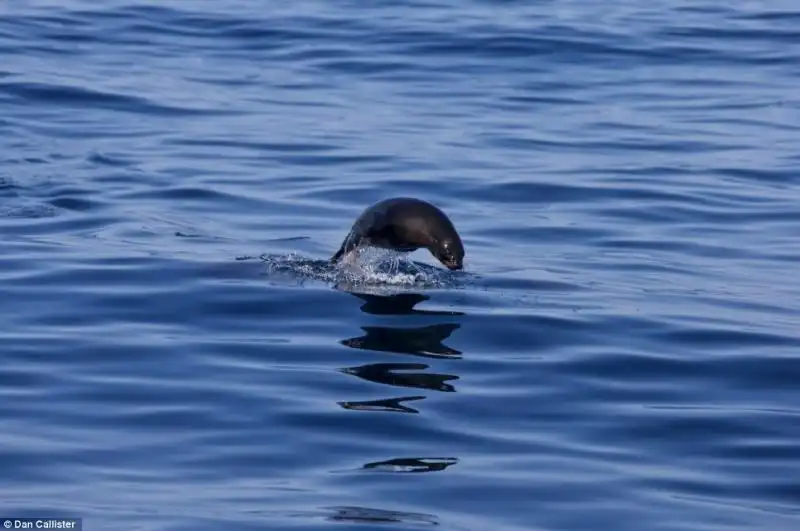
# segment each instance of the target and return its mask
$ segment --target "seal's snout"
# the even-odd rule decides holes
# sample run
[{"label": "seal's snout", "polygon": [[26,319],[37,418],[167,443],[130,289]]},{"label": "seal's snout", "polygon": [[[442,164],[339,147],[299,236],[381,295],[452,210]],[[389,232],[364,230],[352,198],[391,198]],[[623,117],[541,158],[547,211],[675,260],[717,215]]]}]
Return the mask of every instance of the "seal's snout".
[{"label": "seal's snout", "polygon": [[449,269],[455,271],[464,269],[463,268],[463,264],[459,261],[445,261],[444,260],[443,265]]},{"label": "seal's snout", "polygon": [[438,245],[433,246],[430,250],[433,255],[440,261],[440,263],[449,269],[454,271],[463,269],[463,259],[464,255],[463,248],[456,234],[456,238],[449,238],[439,241]]}]

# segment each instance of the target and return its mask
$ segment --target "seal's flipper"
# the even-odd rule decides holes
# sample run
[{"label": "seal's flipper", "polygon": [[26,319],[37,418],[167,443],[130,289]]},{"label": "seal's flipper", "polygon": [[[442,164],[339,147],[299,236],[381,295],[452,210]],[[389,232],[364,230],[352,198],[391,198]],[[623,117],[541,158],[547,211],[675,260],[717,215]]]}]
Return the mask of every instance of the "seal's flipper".
[{"label": "seal's flipper", "polygon": [[331,263],[335,263],[344,255],[345,249],[345,244],[343,243],[337,252],[331,257],[330,261]]},{"label": "seal's flipper", "polygon": [[331,258],[330,261],[331,263],[335,263],[339,261],[342,257],[344,255],[351,250],[356,247],[356,242],[357,238],[354,238],[351,231],[344,240],[339,249]]}]

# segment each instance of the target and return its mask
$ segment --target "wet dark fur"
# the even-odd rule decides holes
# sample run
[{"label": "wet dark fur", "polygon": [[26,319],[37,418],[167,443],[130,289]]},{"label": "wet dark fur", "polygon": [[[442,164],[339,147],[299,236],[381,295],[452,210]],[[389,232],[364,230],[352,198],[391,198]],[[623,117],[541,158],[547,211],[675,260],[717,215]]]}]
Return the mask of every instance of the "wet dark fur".
[{"label": "wet dark fur", "polygon": [[336,262],[345,254],[358,247],[367,245],[405,252],[409,252],[425,247],[446,267],[455,270],[463,268],[464,249],[460,237],[449,218],[439,209],[430,203],[418,199],[401,197],[382,200],[366,209],[356,220],[350,232],[337,252],[331,258],[331,262]]}]

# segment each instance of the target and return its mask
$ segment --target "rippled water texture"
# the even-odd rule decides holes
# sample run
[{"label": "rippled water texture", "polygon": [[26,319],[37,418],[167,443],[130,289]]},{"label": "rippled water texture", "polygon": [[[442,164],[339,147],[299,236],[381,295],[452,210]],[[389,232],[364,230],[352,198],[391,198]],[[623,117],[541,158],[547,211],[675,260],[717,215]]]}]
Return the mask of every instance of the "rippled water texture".
[{"label": "rippled water texture", "polygon": [[[800,285],[797,274],[800,225],[800,7],[796,1],[729,2],[693,1],[426,2],[64,1],[26,0],[0,4],[0,514],[83,517],[85,530],[414,529],[478,530],[795,531],[800,528]],[[406,257],[374,252],[347,271],[327,263],[365,206],[395,194],[428,199],[450,215],[467,247],[465,272],[446,271],[424,250]]]}]

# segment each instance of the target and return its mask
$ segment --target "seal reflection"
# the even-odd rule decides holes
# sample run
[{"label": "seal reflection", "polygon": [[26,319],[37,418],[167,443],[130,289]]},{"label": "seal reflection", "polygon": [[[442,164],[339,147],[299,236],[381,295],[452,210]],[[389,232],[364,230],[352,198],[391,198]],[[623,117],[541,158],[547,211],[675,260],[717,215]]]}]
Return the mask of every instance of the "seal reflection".
[{"label": "seal reflection", "polygon": [[446,346],[443,342],[461,325],[450,323],[420,327],[406,328],[396,328],[369,326],[362,327],[365,335],[358,337],[342,340],[340,343],[351,348],[384,352],[391,352],[425,357],[440,358],[460,358],[463,352]]},{"label": "seal reflection", "polygon": [[335,522],[344,522],[356,524],[403,524],[404,526],[439,526],[440,524],[436,516],[430,514],[420,513],[415,513],[391,510],[354,506],[347,506],[345,507],[334,507],[326,508],[332,513],[327,516],[327,520]]},{"label": "seal reflection", "polygon": [[415,306],[430,299],[429,296],[417,293],[375,294],[350,292],[350,294],[364,301],[361,310],[365,313],[376,315],[426,315],[459,316],[466,315],[462,312],[449,310],[447,311],[423,309],[425,310],[416,309]]},{"label": "seal reflection", "polygon": [[394,472],[416,473],[437,472],[444,470],[458,462],[458,458],[446,457],[430,457],[426,458],[396,458],[378,462],[367,463],[362,467],[365,469],[388,470]]},{"label": "seal reflection", "polygon": [[[367,381],[400,387],[420,388],[444,392],[455,392],[455,388],[446,382],[450,380],[457,380],[459,376],[447,374],[427,373],[421,372],[431,367],[425,364],[399,363],[375,363],[340,369],[342,373],[354,375]],[[404,373],[399,371],[416,371],[421,371]]]},{"label": "seal reflection", "polygon": [[[339,343],[354,349],[438,359],[461,359],[462,352],[449,346],[444,343],[462,325],[451,322],[447,322],[416,327],[362,326],[363,335],[343,340]],[[340,368],[340,372],[355,376],[364,380],[394,387],[411,388],[442,392],[456,392],[453,382],[460,378],[454,374],[430,372],[431,366],[425,363],[377,362],[351,367]],[[385,294],[349,293],[365,302],[360,308],[364,313],[375,315],[405,316],[411,315],[450,316],[464,315],[460,312],[416,309],[419,303],[429,300],[429,296],[416,293]],[[360,402],[338,402],[341,407],[354,410],[379,410],[410,413],[420,412],[402,403],[423,400],[424,396],[415,395]]]},{"label": "seal reflection", "polygon": [[[411,356],[429,359],[433,364],[462,359],[462,351],[444,344],[461,325],[455,322],[442,322],[420,326],[362,326],[363,335],[342,340],[341,344],[354,349]],[[457,392],[453,383],[459,379],[458,375],[431,371],[431,364],[416,362],[378,362],[339,369],[342,373],[355,376],[363,380],[393,387],[452,393]],[[363,301],[361,309],[365,314],[385,316],[398,320],[405,316],[450,317],[464,315],[460,312],[417,309],[417,305],[431,298],[418,293],[374,294],[348,292]],[[438,457],[404,456],[363,464],[362,469],[394,473],[441,472],[459,462],[457,457]],[[419,410],[411,407],[405,403],[422,401],[427,397],[421,394],[364,401],[338,402],[341,407],[349,410],[374,411],[420,414]]]}]

